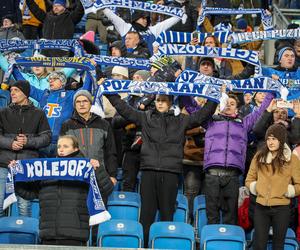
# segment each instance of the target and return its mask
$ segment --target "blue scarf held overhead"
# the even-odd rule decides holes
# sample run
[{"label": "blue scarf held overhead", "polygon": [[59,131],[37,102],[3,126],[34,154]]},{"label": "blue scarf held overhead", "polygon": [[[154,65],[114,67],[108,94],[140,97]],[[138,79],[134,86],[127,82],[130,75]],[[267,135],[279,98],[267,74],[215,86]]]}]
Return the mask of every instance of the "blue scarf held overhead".
[{"label": "blue scarf held overhead", "polygon": [[126,0],[94,0],[96,1],[90,0],[80,0],[85,10],[85,14],[91,13],[96,13],[97,10],[105,8],[114,7],[119,7],[132,9],[150,12],[162,14],[183,18],[185,14],[183,9],[164,5],[153,4],[149,2],[145,2]]},{"label": "blue scarf held overhead", "polygon": [[10,167],[7,176],[3,209],[5,209],[17,200],[14,186],[16,182],[27,182],[51,180],[75,181],[84,182],[89,184],[89,190],[87,200],[88,211],[90,216],[89,221],[89,225],[96,225],[110,219],[111,217],[108,211],[106,211],[96,179],[94,170],[89,159],[81,158],[46,158],[42,159],[19,160],[14,166]]}]

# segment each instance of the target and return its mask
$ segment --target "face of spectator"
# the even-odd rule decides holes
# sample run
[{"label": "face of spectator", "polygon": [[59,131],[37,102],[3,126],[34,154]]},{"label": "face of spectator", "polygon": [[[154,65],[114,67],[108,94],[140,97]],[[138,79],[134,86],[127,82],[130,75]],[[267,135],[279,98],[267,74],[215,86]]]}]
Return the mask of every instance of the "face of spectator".
[{"label": "face of spectator", "polygon": [[281,120],[286,121],[288,117],[288,114],[286,109],[282,108],[278,108],[274,110],[273,113],[273,117],[274,123],[276,123]]},{"label": "face of spectator", "polygon": [[140,42],[139,35],[134,33],[130,33],[126,35],[125,40],[125,44],[126,48],[136,48],[139,42]]},{"label": "face of spectator", "polygon": [[111,51],[111,55],[114,57],[121,57],[121,53],[120,49],[116,48],[117,47],[112,47]]},{"label": "face of spectator", "polygon": [[158,68],[152,67],[151,66],[150,71],[151,76],[155,76],[153,75],[159,70],[157,69]]},{"label": "face of spectator", "polygon": [[62,138],[58,140],[57,147],[57,152],[58,156],[62,157],[67,156],[79,150],[78,148],[74,147],[73,142],[70,138]]},{"label": "face of spectator", "polygon": [[171,105],[170,101],[168,97],[163,95],[157,95],[155,101],[155,106],[158,112],[163,113],[168,112]]},{"label": "face of spectator", "polygon": [[237,103],[235,99],[233,98],[228,98],[226,106],[222,113],[226,115],[231,116],[237,114],[238,109],[237,108]]},{"label": "face of spectator", "polygon": [[49,77],[48,79],[51,91],[52,90],[56,90],[61,89],[63,85],[61,80],[59,78],[53,77]]},{"label": "face of spectator", "polygon": [[43,73],[44,75],[46,71],[45,67],[32,67],[32,71],[37,77],[38,75],[38,77],[43,75]]},{"label": "face of spectator", "polygon": [[147,17],[143,17],[139,18],[136,22],[137,23],[144,27],[147,27]]},{"label": "face of spectator", "polygon": [[213,74],[213,65],[210,63],[212,62],[204,61],[200,64],[199,71],[199,72],[203,74],[208,76],[212,76]]},{"label": "face of spectator", "polygon": [[9,19],[5,18],[3,21],[2,26],[4,28],[8,28],[12,26],[13,26],[13,22]]},{"label": "face of spectator", "polygon": [[139,74],[134,74],[133,77],[133,81],[137,81],[140,82],[144,81],[142,77],[143,76],[137,75]]},{"label": "face of spectator", "polygon": [[245,104],[249,104],[252,100],[252,94],[251,93],[248,93],[244,94],[244,102]]},{"label": "face of spectator", "polygon": [[263,92],[257,92],[255,96],[255,102],[259,104],[261,104],[263,102],[265,95],[265,93]]},{"label": "face of spectator", "polygon": [[10,90],[10,94],[12,103],[16,104],[17,105],[24,105],[28,103],[28,100],[26,96],[19,88],[15,87],[11,87]]},{"label": "face of spectator", "polygon": [[269,151],[274,152],[278,151],[280,144],[279,140],[273,136],[272,135],[268,137],[267,140],[267,146],[269,150]]},{"label": "face of spectator", "polygon": [[59,15],[63,13],[64,12],[66,8],[62,5],[58,4],[54,4],[52,8],[54,14]]},{"label": "face of spectator", "polygon": [[207,37],[205,41],[204,46],[211,47],[216,47],[216,45],[215,41],[213,37]]},{"label": "face of spectator", "polygon": [[120,74],[116,73],[115,73],[113,74],[112,75],[112,79],[121,80],[126,80],[128,79],[124,76]]},{"label": "face of spectator", "polygon": [[75,101],[75,108],[77,112],[80,116],[84,116],[90,113],[91,105],[90,101],[89,100],[86,96],[78,96]]},{"label": "face of spectator", "polygon": [[300,40],[296,40],[294,46],[294,48],[296,52],[297,57],[300,57]]},{"label": "face of spectator", "polygon": [[293,68],[293,67],[295,63],[295,54],[290,50],[286,50],[282,55],[281,60],[278,62],[280,62],[280,66],[284,68],[289,69]]}]

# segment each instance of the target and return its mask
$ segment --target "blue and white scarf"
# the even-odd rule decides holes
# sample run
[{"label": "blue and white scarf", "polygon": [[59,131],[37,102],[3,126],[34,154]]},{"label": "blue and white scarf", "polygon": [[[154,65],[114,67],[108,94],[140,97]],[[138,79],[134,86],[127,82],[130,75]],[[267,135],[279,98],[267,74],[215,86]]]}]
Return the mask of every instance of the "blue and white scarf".
[{"label": "blue and white scarf", "polygon": [[278,30],[258,31],[251,32],[237,33],[232,33],[229,37],[228,41],[232,44],[236,44],[255,41],[261,40],[282,39],[299,39],[300,37],[300,29],[281,29],[283,30]]},{"label": "blue and white scarf", "polygon": [[18,40],[10,39],[8,40],[4,39],[0,39],[0,51],[11,51],[28,49],[32,49],[38,51],[44,49],[60,49],[64,50],[73,51],[75,56],[79,56],[77,57],[83,56],[84,52],[82,47],[79,42],[75,39],[69,39],[49,40],[45,39],[35,40]]},{"label": "blue and white scarf", "polygon": [[142,81],[142,82],[126,80],[106,80],[103,84],[99,85],[98,92],[96,98],[99,99],[103,94],[124,93],[131,93],[158,94],[177,95],[200,96],[204,97],[216,102],[220,102],[219,101],[221,97],[221,92],[220,90],[221,86],[208,84],[197,84],[189,83],[167,82],[156,82]]},{"label": "blue and white scarf", "polygon": [[110,219],[111,217],[108,211],[106,211],[96,179],[94,170],[89,159],[81,158],[49,158],[47,159],[38,159],[20,160],[13,166],[9,168],[6,182],[5,195],[3,209],[5,209],[11,204],[17,201],[14,186],[16,182],[27,182],[51,180],[75,181],[84,182],[89,184],[89,190],[87,200],[87,205],[90,217],[89,222],[90,225],[95,225]]},{"label": "blue and white scarf", "polygon": [[[213,47],[200,46],[196,46],[188,44],[189,45],[175,44],[165,44],[159,47],[159,51],[154,57],[165,55],[174,55],[193,56],[210,57],[235,59],[236,60],[241,60],[251,64],[255,66],[255,74],[260,76],[261,72],[261,64],[258,57],[258,52],[256,51],[238,49]],[[149,59],[152,60],[154,59]]]},{"label": "blue and white scarf", "polygon": [[225,15],[229,15],[248,14],[261,14],[261,21],[264,27],[264,30],[272,30],[273,28],[272,20],[272,16],[267,14],[266,10],[256,8],[252,9],[248,9],[240,8],[238,9],[222,8],[204,7],[201,15],[199,15],[197,23],[198,27],[198,30],[200,30],[200,25],[204,22],[205,16],[210,14],[217,15],[215,14]]},{"label": "blue and white scarf", "polygon": [[147,59],[132,58],[120,57],[105,56],[97,55],[93,55],[87,54],[84,56],[86,56],[94,60],[97,64],[101,65],[116,66],[121,66],[131,68],[140,69],[149,70],[151,66],[150,63],[151,62]]},{"label": "blue and white scarf", "polygon": [[[21,11],[21,12],[23,11],[22,19],[27,20],[25,19],[29,19],[31,18],[30,13],[30,12],[29,8],[25,2],[25,0],[20,0],[19,7],[19,8]],[[24,8],[24,12],[23,10]]]},{"label": "blue and white scarf", "polygon": [[286,100],[289,92],[287,88],[280,82],[268,77],[256,77],[247,79],[239,80],[231,80],[221,79],[209,76],[204,75],[198,72],[190,70],[185,70],[180,74],[176,80],[176,82],[183,83],[187,82],[196,84],[219,85],[221,86],[225,84],[228,90],[233,91],[237,91],[241,92],[245,91],[264,92],[276,92],[281,95],[281,98]]},{"label": "blue and white scarf", "polygon": [[[190,43],[193,39],[193,33],[182,32],[170,31],[163,31],[157,38],[155,42],[156,42],[160,45],[162,45],[166,43],[175,43],[179,44]],[[229,37],[232,33],[233,32],[225,31],[218,31],[220,32],[206,33],[198,33],[198,42],[200,43],[204,42],[205,38],[209,36],[213,36],[217,38],[220,43],[225,43],[227,42]]]},{"label": "blue and white scarf", "polygon": [[145,2],[126,0],[94,0],[96,1],[90,0],[81,0],[81,2],[85,10],[86,15],[87,14],[93,12],[94,14],[97,10],[110,7],[119,7],[132,9],[150,12],[163,14],[176,17],[183,18],[185,13],[183,9],[179,8],[162,5],[153,4],[149,2]]}]

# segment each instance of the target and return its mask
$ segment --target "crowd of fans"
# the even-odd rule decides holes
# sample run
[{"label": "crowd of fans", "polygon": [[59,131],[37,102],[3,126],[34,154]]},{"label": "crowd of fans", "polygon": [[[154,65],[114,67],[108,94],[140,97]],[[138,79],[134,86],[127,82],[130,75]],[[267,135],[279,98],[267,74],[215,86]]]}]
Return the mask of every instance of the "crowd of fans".
[{"label": "crowd of fans", "polygon": [[[294,216],[297,211],[297,197],[300,193],[300,100],[287,103],[275,98],[274,93],[252,92],[226,92],[226,88],[221,88],[226,102],[225,107],[218,107],[217,103],[200,97],[132,94],[108,95],[102,97],[103,109],[96,114],[92,109],[94,97],[89,82],[84,81],[84,72],[71,68],[34,67],[30,68],[23,67],[19,74],[15,74],[2,85],[1,94],[10,91],[10,104],[0,108],[0,216],[6,216],[2,208],[8,165],[22,159],[62,157],[85,157],[91,159],[103,199],[105,204],[117,181],[116,177],[118,166],[123,169],[122,190],[132,192],[136,190],[138,172],[142,173],[140,182],[141,208],[140,221],[143,225],[145,246],[147,246],[150,226],[155,221],[156,211],[160,210],[160,221],[172,221],[175,209],[178,186],[183,178],[184,192],[188,199],[191,212],[194,198],[199,194],[205,194],[208,224],[239,224],[238,209],[243,206],[239,190],[241,186],[246,186],[250,196],[249,219],[251,226],[255,228],[255,240],[254,249],[266,249],[269,227],[273,226],[273,249],[281,249],[286,230],[290,226],[295,229],[300,226]],[[186,20],[154,13],[121,9],[105,9],[86,15],[86,31],[96,32],[100,41],[108,46],[108,54],[113,57],[150,58],[157,49],[152,43],[165,30],[192,32],[196,29],[198,16],[201,11],[201,5],[198,1],[176,0],[169,2],[161,0],[155,2],[185,9],[187,16]],[[63,245],[85,245],[89,237],[88,214],[86,206],[87,187],[74,182],[52,180],[35,183],[19,183],[16,188],[20,215],[31,216],[29,200],[38,198],[40,203],[40,236],[42,244]],[[0,39],[73,39],[77,23],[84,17],[84,9],[79,0],[25,0],[20,6],[20,16],[17,12],[2,16]],[[254,75],[254,67],[242,61],[222,58],[165,56],[152,62],[150,70],[140,70],[118,66],[97,65],[97,84],[102,84],[105,79],[169,82],[174,82],[184,69],[192,69],[205,75],[225,79],[247,79]],[[274,56],[274,67],[262,67],[263,75],[275,79],[300,80],[300,39],[276,40],[276,52]],[[236,32],[263,30],[262,24],[250,21],[248,16],[234,17],[217,15],[205,18],[200,32],[216,31],[220,22],[225,23]],[[22,51],[1,51],[0,56],[0,66],[4,75],[9,69],[10,64]],[[100,51],[93,36],[84,36],[79,41],[87,53],[98,55]],[[33,56],[44,57],[72,56],[71,52],[57,49],[37,51]],[[190,44],[211,47],[224,47],[215,36],[207,36],[201,45],[195,36]],[[262,50],[263,40],[236,45],[239,49]],[[234,7],[237,1],[207,1],[210,6],[225,7]],[[254,1],[251,7],[268,8],[268,1]],[[297,24],[292,24],[287,28],[298,28]],[[194,218],[190,212],[189,219],[191,224]],[[299,1],[289,1],[295,5]]]}]

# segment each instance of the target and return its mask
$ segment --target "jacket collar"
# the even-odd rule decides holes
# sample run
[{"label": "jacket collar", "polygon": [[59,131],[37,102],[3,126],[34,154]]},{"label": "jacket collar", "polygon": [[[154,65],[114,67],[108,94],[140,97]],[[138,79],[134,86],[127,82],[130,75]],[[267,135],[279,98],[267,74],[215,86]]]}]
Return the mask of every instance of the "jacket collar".
[{"label": "jacket collar", "polygon": [[[292,159],[291,158],[292,153],[288,145],[285,142],[283,152],[284,158],[283,160],[287,162],[288,162]],[[274,158],[271,152],[269,151],[266,158],[266,162],[264,163],[268,164],[271,164]]]},{"label": "jacket collar", "polygon": [[84,119],[78,114],[79,113],[75,110],[72,118],[83,124],[88,124],[95,120],[98,116],[99,118],[99,116],[91,112],[91,115],[89,119],[87,120]]},{"label": "jacket collar", "polygon": [[34,107],[33,103],[29,100],[29,101],[28,105],[18,105],[14,103],[9,104],[9,107],[13,109],[14,110],[27,110],[32,108],[33,107]]}]

